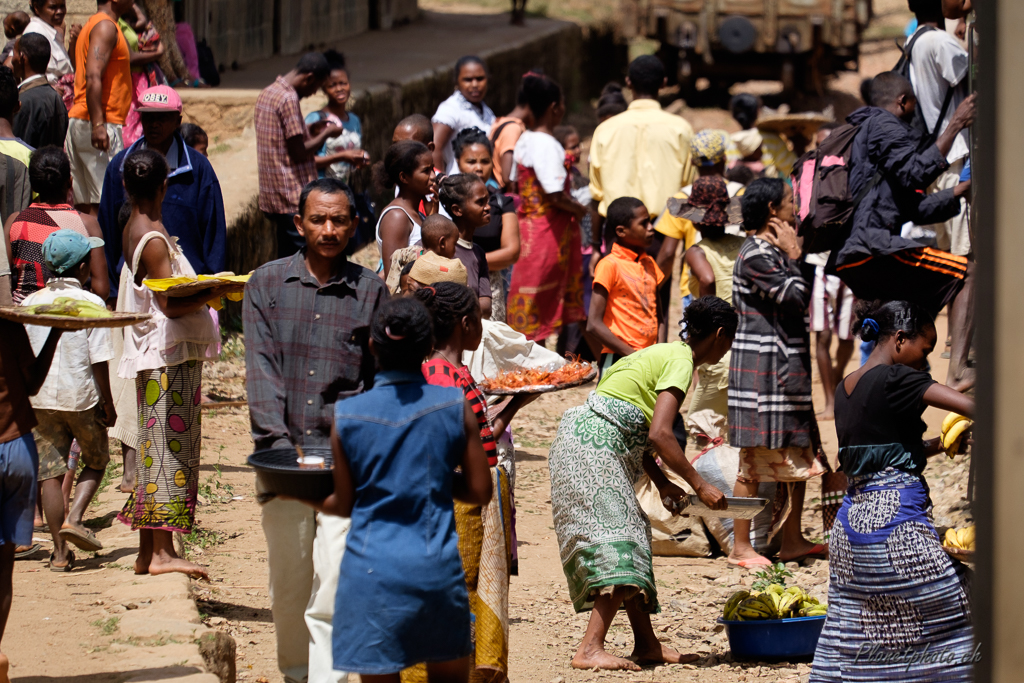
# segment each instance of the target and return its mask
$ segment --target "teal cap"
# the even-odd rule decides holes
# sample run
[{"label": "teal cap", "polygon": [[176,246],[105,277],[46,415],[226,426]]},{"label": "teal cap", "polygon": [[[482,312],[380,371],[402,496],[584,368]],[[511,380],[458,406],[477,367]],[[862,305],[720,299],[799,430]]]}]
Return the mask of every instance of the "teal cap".
[{"label": "teal cap", "polygon": [[67,229],[62,229],[54,232],[47,237],[42,246],[42,256],[45,264],[53,273],[60,275],[82,262],[92,249],[104,246],[104,242],[101,238],[84,236],[77,232]]}]

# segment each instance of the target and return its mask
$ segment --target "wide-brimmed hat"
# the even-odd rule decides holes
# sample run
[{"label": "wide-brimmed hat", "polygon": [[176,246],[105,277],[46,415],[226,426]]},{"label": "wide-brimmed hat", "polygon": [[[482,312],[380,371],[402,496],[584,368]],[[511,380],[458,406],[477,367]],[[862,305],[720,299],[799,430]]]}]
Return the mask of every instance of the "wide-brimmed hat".
[{"label": "wide-brimmed hat", "polygon": [[742,222],[742,214],[739,199],[729,197],[726,181],[718,176],[704,176],[696,179],[692,186],[689,197],[685,199],[671,198],[668,202],[668,210],[671,215],[689,220],[694,223],[721,227]]}]

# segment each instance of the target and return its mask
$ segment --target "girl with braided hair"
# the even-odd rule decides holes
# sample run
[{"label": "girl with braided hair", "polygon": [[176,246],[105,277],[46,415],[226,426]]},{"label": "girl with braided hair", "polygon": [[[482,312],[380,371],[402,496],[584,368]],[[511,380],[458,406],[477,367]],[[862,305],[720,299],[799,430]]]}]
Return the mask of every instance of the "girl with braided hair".
[{"label": "girl with braided hair", "polygon": [[492,289],[485,249],[473,241],[475,230],[490,223],[491,213],[489,201],[490,194],[483,180],[473,173],[460,173],[443,178],[439,188],[439,201],[458,229],[459,237],[455,249],[455,257],[463,263],[468,273],[467,286],[478,296],[483,318],[491,319],[492,310]]},{"label": "girl with braided hair", "polygon": [[504,431],[518,410],[536,398],[538,394],[516,396],[493,418],[488,417],[484,396],[462,361],[463,353],[477,349],[482,339],[481,315],[477,295],[466,286],[451,282],[443,282],[416,290],[414,296],[426,305],[432,316],[434,329],[434,350],[422,367],[428,385],[460,387],[476,416],[485,453],[492,472],[493,496],[485,505],[454,504],[461,556],[475,622],[476,652],[472,681],[504,680],[508,672],[508,591],[512,559],[511,536],[512,501],[509,475],[498,463],[495,435]]},{"label": "girl with braided hair", "polygon": [[372,323],[370,346],[381,368],[370,391],[335,403],[331,443],[333,457],[334,493],[312,506],[321,512],[351,518],[349,541],[341,563],[336,596],[344,607],[333,614],[333,656],[336,669],[359,673],[365,682],[397,683],[404,668],[422,664],[433,682],[467,683],[472,653],[470,606],[460,559],[452,499],[476,506],[490,500],[492,491],[476,419],[460,390],[428,385],[420,371],[421,360],[431,351],[431,317],[417,299],[399,296],[382,304]]}]

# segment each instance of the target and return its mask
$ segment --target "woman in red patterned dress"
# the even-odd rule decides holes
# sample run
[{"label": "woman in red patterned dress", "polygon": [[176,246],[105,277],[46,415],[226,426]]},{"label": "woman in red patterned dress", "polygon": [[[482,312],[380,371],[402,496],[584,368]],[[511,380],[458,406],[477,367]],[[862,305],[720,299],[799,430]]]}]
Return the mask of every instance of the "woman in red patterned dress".
[{"label": "woman in red patterned dress", "polygon": [[565,151],[553,136],[553,129],[561,123],[565,110],[560,86],[544,76],[528,75],[523,82],[524,97],[534,115],[534,126],[520,136],[514,151],[513,178],[517,183],[521,201],[518,211],[522,246],[519,260],[514,267],[507,303],[507,318],[510,325],[530,339],[541,343],[564,325],[584,319],[579,220],[588,210],[571,196],[571,181],[565,165]]}]

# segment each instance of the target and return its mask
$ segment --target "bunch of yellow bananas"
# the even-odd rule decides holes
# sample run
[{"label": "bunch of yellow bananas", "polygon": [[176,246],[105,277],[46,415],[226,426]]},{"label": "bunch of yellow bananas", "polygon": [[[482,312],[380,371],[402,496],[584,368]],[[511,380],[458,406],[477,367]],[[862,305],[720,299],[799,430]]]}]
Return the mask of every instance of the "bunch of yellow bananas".
[{"label": "bunch of yellow bananas", "polygon": [[964,528],[956,529],[951,528],[946,531],[944,539],[943,545],[947,547],[973,551],[975,548],[975,526],[973,525]]},{"label": "bunch of yellow bananas", "polygon": [[50,304],[41,304],[23,307],[26,312],[35,315],[50,315],[87,318],[106,318],[111,317],[111,313],[105,306],[88,301],[76,299],[69,297],[58,297]]},{"label": "bunch of yellow bananas", "polygon": [[764,592],[740,590],[735,593],[727,600],[723,612],[723,618],[728,621],[764,620],[790,618],[800,616],[818,616],[826,614],[827,607],[798,587],[794,586],[786,588],[779,584],[772,584]]},{"label": "bunch of yellow bananas", "polygon": [[960,443],[965,432],[969,430],[973,425],[973,421],[962,415],[950,411],[943,422],[941,430],[941,444],[947,455],[951,458],[960,450]]}]

